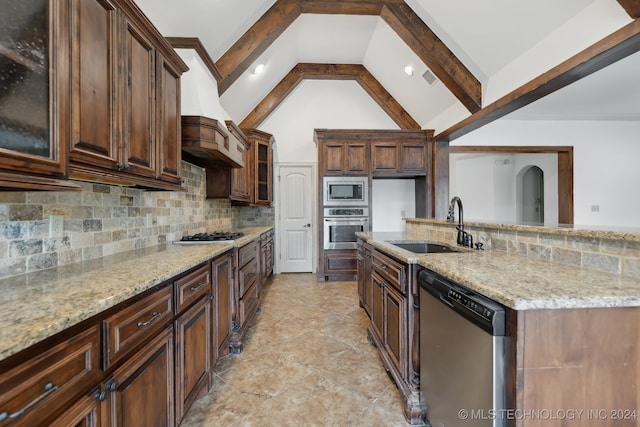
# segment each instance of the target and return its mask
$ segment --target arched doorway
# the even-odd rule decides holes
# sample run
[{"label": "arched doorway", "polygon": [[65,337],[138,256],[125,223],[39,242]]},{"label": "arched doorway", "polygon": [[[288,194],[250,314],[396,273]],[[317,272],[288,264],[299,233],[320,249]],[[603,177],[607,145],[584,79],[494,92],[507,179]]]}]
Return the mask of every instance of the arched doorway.
[{"label": "arched doorway", "polygon": [[530,166],[522,171],[518,176],[518,187],[522,196],[518,198],[519,207],[518,205],[519,216],[524,224],[533,223],[544,223],[544,172],[538,166]]}]

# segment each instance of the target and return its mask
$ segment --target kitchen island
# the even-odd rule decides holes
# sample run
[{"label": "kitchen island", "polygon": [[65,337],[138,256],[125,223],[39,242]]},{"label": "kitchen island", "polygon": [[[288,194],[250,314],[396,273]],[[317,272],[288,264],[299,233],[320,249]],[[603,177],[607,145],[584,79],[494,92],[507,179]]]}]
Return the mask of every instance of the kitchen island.
[{"label": "kitchen island", "polygon": [[[430,385],[419,383],[419,330],[420,304],[416,275],[422,269],[428,269],[507,306],[506,404],[510,411],[503,414],[507,426],[585,426],[637,426],[640,397],[638,390],[640,376],[640,279],[591,269],[551,262],[497,250],[478,251],[460,248],[461,253],[415,254],[399,248],[390,243],[411,240],[433,240],[433,234],[419,233],[409,227],[408,233],[360,233],[361,244],[373,253],[379,252],[405,265],[408,269],[406,304],[406,314],[400,321],[399,336],[406,361],[394,367],[389,352],[395,348],[383,339],[374,339],[385,365],[405,393],[406,417],[412,424],[420,424],[424,404],[417,405],[421,389]],[[582,416],[573,420],[547,418],[552,414],[559,414],[568,409],[581,410]],[[624,248],[635,248],[634,236],[630,235]],[[450,244],[456,240],[447,238],[442,244]]]}]

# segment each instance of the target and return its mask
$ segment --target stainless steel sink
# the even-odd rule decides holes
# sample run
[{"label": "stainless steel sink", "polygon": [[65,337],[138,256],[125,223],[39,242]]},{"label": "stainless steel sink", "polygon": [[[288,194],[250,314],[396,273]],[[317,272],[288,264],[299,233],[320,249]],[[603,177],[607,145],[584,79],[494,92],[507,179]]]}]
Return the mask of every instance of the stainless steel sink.
[{"label": "stainless steel sink", "polygon": [[387,242],[402,249],[415,253],[448,253],[461,252],[454,248],[444,245],[436,243],[430,242]]}]

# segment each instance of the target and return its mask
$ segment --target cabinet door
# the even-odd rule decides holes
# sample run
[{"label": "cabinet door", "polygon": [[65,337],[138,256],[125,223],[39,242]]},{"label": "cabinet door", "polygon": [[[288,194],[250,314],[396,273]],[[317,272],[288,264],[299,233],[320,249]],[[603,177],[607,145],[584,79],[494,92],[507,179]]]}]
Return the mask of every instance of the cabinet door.
[{"label": "cabinet door", "polygon": [[346,153],[344,169],[344,173],[349,174],[354,174],[358,175],[367,174],[369,170],[368,166],[369,160],[367,154],[367,144],[364,142],[348,142],[346,145]]},{"label": "cabinet door", "polygon": [[[0,127],[0,170],[21,172],[25,174],[66,177],[67,139],[66,109],[68,103],[67,94],[69,90],[69,45],[67,32],[65,2],[45,0],[24,1],[20,0],[7,0],[2,2],[2,24],[0,28]],[[7,181],[20,182],[22,178],[9,175]],[[0,176],[0,184],[4,181],[5,176]]]},{"label": "cabinet door", "polygon": [[394,142],[374,142],[371,147],[372,153],[372,172],[378,174],[393,173],[397,173],[399,169],[399,161],[398,144]]},{"label": "cabinet door", "polygon": [[114,372],[110,383],[116,389],[109,393],[106,402],[108,410],[108,425],[126,427],[171,427],[175,425],[174,410],[174,390],[173,327],[170,326],[130,358],[119,368]]},{"label": "cabinet door", "polygon": [[373,273],[371,275],[372,298],[371,313],[371,323],[376,334],[381,338],[383,337],[384,325],[384,290],[385,282],[377,274]]},{"label": "cabinet door", "polygon": [[250,157],[251,159],[250,147],[244,147],[243,156],[244,168],[232,168],[231,173],[231,199],[237,201],[250,203],[250,191],[251,169],[252,167]]},{"label": "cabinet door", "polygon": [[399,148],[400,154],[400,162],[399,169],[403,172],[410,172],[418,174],[427,174],[427,148],[425,143],[408,143],[401,143]]},{"label": "cabinet door", "polygon": [[219,257],[212,261],[212,275],[215,295],[216,307],[216,320],[217,326],[214,332],[216,338],[214,343],[217,347],[217,355],[221,356],[229,352],[228,341],[232,328],[232,306],[233,302],[232,285],[233,284],[232,277],[232,263],[233,259],[230,253]]},{"label": "cabinet door", "polygon": [[61,415],[54,420],[49,425],[49,427],[101,427],[102,405],[95,395],[92,394],[81,398]]},{"label": "cabinet door", "polygon": [[212,318],[211,301],[208,295],[199,300],[196,304],[175,320],[176,344],[176,421],[178,425],[195,400],[208,390],[209,384],[210,364],[212,359],[210,353],[212,349],[211,340],[212,336],[211,327]]},{"label": "cabinet door", "polygon": [[397,370],[402,374],[403,378],[407,377],[404,369],[407,338],[405,335],[407,314],[406,311],[406,300],[393,286],[384,286],[384,317],[383,342],[386,350]]},{"label": "cabinet door", "polygon": [[270,142],[263,142],[258,140],[254,140],[255,153],[255,178],[254,182],[255,188],[255,192],[254,203],[261,205],[269,205],[272,200],[272,150]]},{"label": "cabinet door", "polygon": [[124,108],[124,168],[135,175],[151,177],[155,177],[156,145],[154,132],[155,106],[155,51],[152,44],[131,20],[125,18],[125,43],[124,47],[125,73],[127,83]]},{"label": "cabinet door", "polygon": [[158,146],[158,178],[165,181],[176,183],[180,183],[181,161],[181,149],[180,74],[164,57],[158,54],[158,61],[159,65],[157,86],[158,114],[157,136]]},{"label": "cabinet door", "polygon": [[346,144],[342,142],[327,142],[322,144],[321,148],[323,152],[323,165],[319,165],[326,175],[342,175],[344,172],[344,159],[346,155]]},{"label": "cabinet door", "polygon": [[71,104],[72,130],[70,150],[70,159],[76,162],[114,170],[118,161],[118,114],[115,101],[117,94],[118,68],[117,33],[118,13],[114,4],[108,0],[72,0],[74,21],[72,44],[72,95]]}]

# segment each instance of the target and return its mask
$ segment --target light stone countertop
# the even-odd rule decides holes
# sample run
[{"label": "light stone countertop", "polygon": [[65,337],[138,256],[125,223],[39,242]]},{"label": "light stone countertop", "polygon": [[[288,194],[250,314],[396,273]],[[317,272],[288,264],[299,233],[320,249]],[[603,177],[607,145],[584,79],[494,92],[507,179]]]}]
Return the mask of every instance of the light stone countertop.
[{"label": "light stone countertop", "polygon": [[477,251],[461,248],[462,253],[422,254],[415,254],[391,245],[388,241],[405,241],[404,233],[357,233],[360,237],[375,247],[407,263],[415,263],[461,284],[506,306],[518,310],[541,309],[559,309],[605,307],[623,307],[640,306],[640,280],[597,271],[542,261],[498,251]]},{"label": "light stone countertop", "polygon": [[172,278],[237,246],[242,246],[274,227],[252,227],[238,229],[246,235],[230,243],[179,245],[170,243],[37,272],[0,280],[0,361],[30,346],[47,338]]}]

